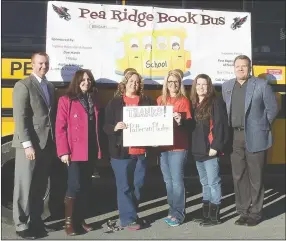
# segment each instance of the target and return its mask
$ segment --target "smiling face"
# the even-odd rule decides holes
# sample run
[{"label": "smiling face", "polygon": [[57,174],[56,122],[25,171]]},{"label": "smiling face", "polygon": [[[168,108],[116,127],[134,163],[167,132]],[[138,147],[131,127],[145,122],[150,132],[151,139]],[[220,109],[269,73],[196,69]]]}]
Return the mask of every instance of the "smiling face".
[{"label": "smiling face", "polygon": [[196,84],[196,92],[199,98],[200,97],[205,97],[207,95],[208,91],[208,84],[206,79],[202,78],[198,78]]},{"label": "smiling face", "polygon": [[130,94],[135,94],[139,91],[140,85],[140,80],[137,74],[133,74],[128,80],[126,84],[126,92]]},{"label": "smiling face", "polygon": [[49,69],[49,58],[46,56],[41,55],[37,54],[33,57],[32,62],[32,67],[33,73],[42,78],[45,76]]},{"label": "smiling face", "polygon": [[237,59],[234,64],[234,69],[235,75],[238,81],[239,80],[247,80],[249,76],[250,72],[250,64],[248,60],[246,59]]},{"label": "smiling face", "polygon": [[167,83],[167,87],[170,94],[170,95],[175,94],[177,94],[179,92],[180,88],[180,81],[177,77],[170,75],[168,78]]},{"label": "smiling face", "polygon": [[82,92],[85,93],[90,89],[91,85],[91,80],[87,73],[84,73],[83,76],[82,80],[79,86]]}]

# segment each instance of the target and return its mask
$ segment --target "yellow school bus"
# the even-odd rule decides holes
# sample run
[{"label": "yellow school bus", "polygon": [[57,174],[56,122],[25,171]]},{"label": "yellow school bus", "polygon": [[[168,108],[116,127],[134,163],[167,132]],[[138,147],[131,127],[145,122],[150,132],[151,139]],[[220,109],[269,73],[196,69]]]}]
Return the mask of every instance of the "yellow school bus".
[{"label": "yellow school bus", "polygon": [[[1,143],[2,205],[11,204],[13,189],[14,163],[15,152],[11,145],[14,130],[12,94],[15,83],[19,80],[28,76],[31,72],[31,68],[30,57],[32,52],[39,51],[45,51],[46,17],[47,5],[47,1],[22,1],[4,0],[2,3],[2,19],[4,24],[2,25],[1,88]],[[165,75],[169,69],[177,68],[182,69],[186,75],[191,67],[191,53],[184,49],[186,36],[182,29],[169,31],[156,31],[152,37],[152,54],[150,47],[147,43],[150,38],[150,32],[143,32],[139,35],[133,34],[126,35],[119,39],[119,43],[121,42],[123,53],[118,58],[116,62],[116,69],[118,74],[122,74],[125,69],[132,67],[136,69],[146,78],[153,76],[160,78]],[[261,32],[256,32],[254,26],[253,61],[253,71],[254,75],[263,78],[271,84],[277,96],[278,102],[280,106],[280,111],[273,125],[274,146],[268,152],[267,164],[269,164],[267,169],[276,166],[283,171],[286,163],[285,150],[286,145],[285,140],[286,113],[285,109],[286,105],[285,56],[285,37],[279,40],[279,30],[278,33],[278,40],[274,40],[273,48],[284,48],[284,53],[278,54],[279,49],[273,52],[266,52],[267,48],[260,48],[264,51],[259,50],[261,43],[256,43],[255,39],[262,41],[265,39],[265,22],[261,28]],[[97,86],[99,97],[105,105],[113,96],[116,86],[111,84],[101,84]],[[144,92],[155,99],[161,94],[161,86],[147,85]],[[167,67],[162,65],[158,68],[146,68],[146,63],[152,60],[160,62],[167,61]],[[67,86],[62,83],[54,82],[59,97]],[[137,39],[139,49],[137,50],[131,48],[132,39]],[[158,165],[158,159],[154,158],[148,161],[150,166]],[[169,56],[164,55],[160,50],[161,47],[170,49],[165,51]],[[106,166],[110,164],[104,159],[99,165]],[[164,36],[166,45],[160,43],[160,36]],[[267,27],[267,31],[276,30],[271,24],[271,27]],[[176,39],[171,36],[177,37],[179,45],[175,44]],[[268,34],[268,37],[275,37],[275,34]],[[20,18],[21,24],[18,23]],[[103,1],[100,3],[107,3]],[[188,91],[191,89],[187,87]]]},{"label": "yellow school bus", "polygon": [[172,29],[163,29],[151,31],[145,31],[137,33],[132,33],[124,34],[117,42],[117,48],[118,52],[116,62],[116,73],[122,76],[126,68],[134,68],[146,79],[163,79],[171,69],[179,69],[184,72],[184,76],[188,76],[190,74],[191,62],[191,53],[185,49],[185,41],[188,36],[184,28],[174,28]]}]

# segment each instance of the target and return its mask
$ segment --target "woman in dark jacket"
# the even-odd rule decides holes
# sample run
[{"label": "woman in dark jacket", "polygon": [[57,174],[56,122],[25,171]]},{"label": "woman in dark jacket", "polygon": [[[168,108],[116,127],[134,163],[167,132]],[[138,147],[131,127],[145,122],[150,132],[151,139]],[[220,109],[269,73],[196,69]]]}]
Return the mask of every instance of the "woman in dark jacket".
[{"label": "woman in dark jacket", "polygon": [[[130,230],[137,230],[141,228],[139,220],[138,221],[137,210],[140,199],[140,191],[144,183],[146,167],[146,149],[143,147],[123,147],[123,129],[127,128],[126,124],[123,121],[123,106],[148,106],[153,105],[153,101],[148,97],[143,95],[143,88],[144,86],[142,78],[135,70],[129,70],[125,75],[123,80],[118,85],[118,89],[113,99],[108,104],[105,110],[105,119],[104,130],[108,136],[109,142],[109,151],[111,158],[111,165],[115,174],[117,190],[117,200],[121,225],[122,227],[126,227]],[[130,185],[129,180],[132,176],[134,180],[132,186]]]},{"label": "woman in dark jacket", "polygon": [[219,214],[219,207],[221,203],[221,180],[219,172],[219,155],[222,151],[224,146],[224,125],[227,115],[225,107],[222,100],[215,96],[214,88],[211,80],[209,76],[205,74],[199,74],[193,81],[191,92],[191,100],[193,107],[193,115],[194,125],[192,133],[192,152],[197,168],[202,187],[203,199],[202,201],[203,219],[194,219],[194,221],[200,222],[200,225],[205,226],[215,225],[220,223]]}]

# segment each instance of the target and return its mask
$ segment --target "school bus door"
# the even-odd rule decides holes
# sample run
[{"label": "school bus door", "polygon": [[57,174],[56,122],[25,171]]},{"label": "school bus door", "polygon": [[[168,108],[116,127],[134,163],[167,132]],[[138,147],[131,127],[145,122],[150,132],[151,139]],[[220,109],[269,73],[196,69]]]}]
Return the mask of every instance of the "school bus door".
[{"label": "school bus door", "polygon": [[167,38],[164,36],[156,36],[156,37],[153,41],[153,45],[151,54],[151,58],[147,59],[144,59],[144,72],[148,71],[152,73],[150,74],[155,77],[164,77],[171,68],[171,58],[170,54],[168,50],[169,49],[168,42]]},{"label": "school bus door", "polygon": [[185,56],[184,57],[185,51],[182,49],[178,49],[180,50],[171,50],[171,69],[182,69],[180,70],[184,71],[186,67],[184,66],[186,65]]}]

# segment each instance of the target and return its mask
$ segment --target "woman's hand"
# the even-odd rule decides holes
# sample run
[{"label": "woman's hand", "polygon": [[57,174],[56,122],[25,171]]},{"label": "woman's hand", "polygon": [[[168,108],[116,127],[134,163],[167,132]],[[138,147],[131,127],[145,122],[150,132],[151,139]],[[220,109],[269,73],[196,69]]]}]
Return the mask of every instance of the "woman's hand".
[{"label": "woman's hand", "polygon": [[115,127],[114,129],[115,133],[116,131],[122,129],[126,129],[127,127],[125,123],[123,122],[118,122]]},{"label": "woman's hand", "polygon": [[62,162],[68,165],[66,166],[69,166],[70,159],[70,155],[64,155],[60,157]]},{"label": "woman's hand", "polygon": [[176,112],[175,113],[174,111],[173,116],[178,125],[182,124],[181,123],[181,121],[182,117],[180,113]]},{"label": "woman's hand", "polygon": [[216,156],[217,155],[217,151],[211,148],[209,151],[209,156]]}]

